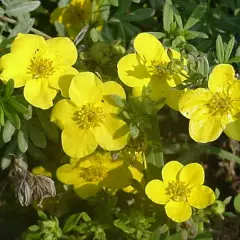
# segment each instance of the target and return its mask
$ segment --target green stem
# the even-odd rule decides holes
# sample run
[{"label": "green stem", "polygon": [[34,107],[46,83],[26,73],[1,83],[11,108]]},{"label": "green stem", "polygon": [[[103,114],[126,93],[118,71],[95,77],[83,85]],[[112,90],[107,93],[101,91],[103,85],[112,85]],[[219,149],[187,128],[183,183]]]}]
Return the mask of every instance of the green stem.
[{"label": "green stem", "polygon": [[[48,35],[37,29],[33,28],[32,29],[31,27],[30,32],[32,32],[38,35],[42,36],[47,39],[49,39],[52,37]],[[5,16],[1,16],[0,18],[0,22],[1,21],[7,22],[12,24],[16,24],[19,22],[15,20],[7,17]]]}]

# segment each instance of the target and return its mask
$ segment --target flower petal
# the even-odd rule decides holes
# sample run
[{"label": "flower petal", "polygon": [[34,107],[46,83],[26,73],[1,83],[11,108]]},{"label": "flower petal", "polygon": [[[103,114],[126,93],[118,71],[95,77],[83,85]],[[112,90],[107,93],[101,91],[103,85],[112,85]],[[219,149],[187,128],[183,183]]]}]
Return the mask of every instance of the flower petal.
[{"label": "flower petal", "polygon": [[192,163],[188,164],[182,168],[179,174],[179,180],[187,184],[191,187],[191,186],[202,185],[204,182],[205,175],[203,167],[200,164],[196,163]]},{"label": "flower petal", "polygon": [[35,80],[31,80],[27,82],[24,88],[24,96],[27,101],[34,106],[43,109],[47,109],[53,106],[53,102],[52,102],[55,97],[57,93],[57,90],[48,86],[48,84],[44,82],[44,80],[37,79]]},{"label": "flower petal", "polygon": [[146,33],[142,33],[138,34],[134,41],[134,47],[137,52],[144,61],[150,61],[155,59],[159,59],[164,52],[164,50],[163,46],[159,40],[154,36],[152,34]]},{"label": "flower petal", "polygon": [[189,204],[193,207],[198,208],[196,209],[201,209],[205,208],[214,203],[214,202],[216,198],[214,193],[212,189],[206,186],[196,186],[192,188],[190,194],[187,199]]},{"label": "flower petal", "polygon": [[74,76],[78,74],[78,71],[74,68],[71,67],[71,68],[66,69],[66,70],[63,75],[59,77],[58,82],[58,88],[56,89],[60,89],[62,96],[66,98],[69,98],[69,90],[71,82]]},{"label": "flower petal", "polygon": [[103,91],[104,89],[103,97],[104,103],[103,103],[105,111],[109,113],[118,113],[120,110],[120,108],[114,103],[112,97],[111,99],[111,95],[115,95],[123,99],[126,99],[126,95],[124,90],[122,86],[121,85],[117,83],[112,81],[108,81],[103,84]]},{"label": "flower petal", "polygon": [[25,34],[19,33],[13,42],[11,46],[11,53],[14,53],[20,55],[24,58],[29,60],[33,57],[34,53],[38,50],[45,51],[46,49],[46,42],[43,37],[39,36],[40,35],[29,34]]},{"label": "flower petal", "polygon": [[84,182],[81,184],[74,185],[74,190],[77,195],[81,198],[86,199],[92,196],[94,196],[102,189],[102,185],[101,184],[89,183]]},{"label": "flower petal", "polygon": [[65,184],[72,185],[79,181],[79,172],[77,168],[74,165],[66,164],[59,167],[56,172],[56,175],[58,179],[59,180],[63,183]]},{"label": "flower petal", "polygon": [[118,67],[118,73],[119,77],[123,83],[130,87],[141,87],[148,84],[150,80],[150,76],[146,69],[145,65],[142,64],[140,58],[136,55],[138,54],[128,54],[119,60],[117,67]]},{"label": "flower petal", "polygon": [[198,119],[191,119],[189,125],[189,133],[191,137],[194,141],[203,143],[215,141],[221,134],[222,133],[221,120],[220,116],[214,116],[202,114],[202,116],[199,112],[198,117]]},{"label": "flower petal", "polygon": [[187,202],[177,202],[170,200],[165,206],[165,210],[168,217],[174,221],[180,223],[180,222],[184,222],[188,220],[191,216],[192,214],[192,210],[190,206]]},{"label": "flower petal", "polygon": [[195,90],[190,90],[188,91],[180,98],[179,103],[179,110],[185,117],[190,119],[195,112],[199,110],[199,108],[203,107],[207,102],[211,99],[212,95],[210,91],[206,89],[202,88],[199,88]]},{"label": "flower petal", "polygon": [[234,78],[235,74],[234,68],[230,65],[228,64],[220,64],[215,67],[209,77],[208,86],[211,91],[215,93],[216,92],[227,92],[227,91],[229,87],[235,80]]},{"label": "flower petal", "polygon": [[67,155],[72,156],[70,157],[75,158],[79,159],[94,152],[98,145],[91,131],[78,128],[76,127],[70,126],[66,128],[65,127],[62,133],[62,143],[63,149]]},{"label": "flower petal", "polygon": [[70,99],[78,106],[80,107],[85,104],[90,103],[100,102],[102,98],[103,92],[103,86],[102,82],[96,75],[91,72],[81,72],[76,75],[73,79],[70,85],[69,92]]},{"label": "flower petal", "polygon": [[71,125],[75,126],[76,124],[76,123],[73,119],[74,114],[76,111],[76,107],[71,100],[63,99],[56,103],[52,110],[51,115],[51,122],[54,122],[59,128],[63,129]]},{"label": "flower petal", "polygon": [[240,119],[238,120],[234,121],[236,122],[229,123],[226,127],[224,131],[226,135],[232,139],[239,141],[240,141]]},{"label": "flower petal", "polygon": [[171,161],[164,165],[164,166],[162,170],[162,177],[165,184],[169,183],[167,182],[175,181],[177,180],[177,176],[182,168],[183,168],[183,166],[180,162],[176,161]]},{"label": "flower petal", "polygon": [[159,204],[167,204],[165,203],[169,200],[169,196],[167,195],[166,195],[164,183],[163,181],[156,179],[151,181],[146,185],[145,190],[145,192],[149,199],[151,199],[154,203]]},{"label": "flower petal", "polygon": [[93,130],[93,133],[98,143],[103,149],[111,151],[114,151],[122,149],[127,143],[129,139],[129,128],[127,124],[122,120],[116,116],[112,115],[107,115],[106,118],[105,122],[98,127]]},{"label": "flower petal", "polygon": [[184,94],[186,92],[183,90],[178,90],[170,87],[168,91],[168,94],[166,100],[166,104],[171,108],[177,111],[179,111],[179,101]]},{"label": "flower petal", "polygon": [[57,62],[59,62],[65,65],[71,66],[76,62],[78,53],[77,54],[77,50],[74,44],[69,38],[65,37],[57,37],[49,39],[46,41],[48,52],[51,56],[51,60],[52,59]]}]

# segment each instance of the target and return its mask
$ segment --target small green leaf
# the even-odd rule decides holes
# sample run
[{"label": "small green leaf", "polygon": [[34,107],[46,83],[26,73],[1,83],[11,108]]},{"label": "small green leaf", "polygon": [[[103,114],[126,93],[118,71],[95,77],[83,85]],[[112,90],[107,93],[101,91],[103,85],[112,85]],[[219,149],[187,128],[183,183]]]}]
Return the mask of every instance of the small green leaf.
[{"label": "small green leaf", "polygon": [[234,204],[233,202],[235,210],[240,213],[240,193],[238,193],[238,194],[234,199]]},{"label": "small green leaf", "polygon": [[170,32],[170,29],[171,25],[173,22],[174,15],[173,14],[173,10],[171,6],[172,4],[171,0],[166,0],[164,5],[163,12],[163,27],[166,32]]},{"label": "small green leaf", "polygon": [[11,79],[7,82],[4,93],[5,98],[6,97],[10,97],[12,94],[14,90],[14,81],[15,80]]},{"label": "small green leaf", "polygon": [[27,107],[26,107],[22,104],[16,101],[12,98],[11,97],[8,101],[9,105],[13,108],[18,112],[22,114],[29,114],[29,111]]},{"label": "small green leaf", "polygon": [[218,199],[220,195],[220,192],[218,188],[217,189],[216,187],[215,192],[216,199]]},{"label": "small green leaf", "polygon": [[15,109],[13,109],[6,104],[8,103],[5,103],[3,107],[3,110],[6,117],[14,126],[16,129],[20,129],[21,122],[20,121],[19,117],[18,116],[14,110]]},{"label": "small green leaf", "polygon": [[1,126],[4,126],[5,125],[4,114],[3,108],[2,108],[0,104],[0,122]]},{"label": "small green leaf", "polygon": [[223,43],[222,38],[219,34],[216,41],[216,55],[219,62],[219,63],[223,63],[224,61],[224,47]]},{"label": "small green leaf", "polygon": [[120,19],[124,21],[131,22],[142,21],[149,18],[153,16],[155,12],[156,11],[150,8],[141,8],[143,9],[138,9],[134,11],[127,15],[121,15]]},{"label": "small green leaf", "polygon": [[151,34],[157,38],[160,39],[166,36],[166,34],[161,32],[147,32],[147,33]]},{"label": "small green leaf", "polygon": [[9,120],[7,120],[4,126],[3,131],[3,140],[5,143],[10,141],[12,137],[15,132],[16,128],[13,125]]},{"label": "small green leaf", "polygon": [[130,126],[130,133],[133,139],[137,138],[139,135],[139,131],[140,133],[139,129],[135,124],[131,123]]},{"label": "small green leaf", "polygon": [[81,213],[76,213],[78,214],[74,214],[69,217],[68,218],[65,223],[64,225],[63,232],[63,233],[67,233],[71,231],[75,226],[77,226],[78,223],[81,217]]},{"label": "small green leaf", "polygon": [[46,148],[47,142],[44,132],[43,132],[40,130],[36,128],[31,126],[29,133],[29,136],[34,145],[40,148]]},{"label": "small green leaf", "polygon": [[18,146],[21,152],[24,153],[27,151],[28,147],[28,134],[26,126],[23,124],[22,123],[21,128],[18,132],[17,138],[18,140]]},{"label": "small green leaf", "polygon": [[118,0],[108,0],[109,4],[113,5],[113,6],[117,7],[119,4]]},{"label": "small green leaf", "polygon": [[234,46],[235,40],[234,36],[232,36],[228,43],[224,53],[224,62],[227,62],[228,61],[230,57]]},{"label": "small green leaf", "polygon": [[194,10],[189,18],[186,23],[184,27],[185,30],[189,29],[193,26],[198,22],[199,22],[201,18],[205,13],[207,9],[207,5],[206,2],[201,2]]},{"label": "small green leaf", "polygon": [[176,8],[172,5],[169,6],[172,8],[175,20],[176,20],[178,26],[182,31],[183,29],[183,24],[181,16],[177,8]]},{"label": "small green leaf", "polygon": [[4,153],[2,158],[1,159],[1,166],[2,170],[6,169],[11,164],[12,160],[12,155],[10,154],[14,154],[16,150],[17,146],[17,142],[14,138],[12,141],[8,143],[4,150]]},{"label": "small green leaf", "polygon": [[117,15],[121,15],[125,14],[130,7],[131,5],[132,0],[123,0],[125,1],[120,0],[119,2],[119,6],[117,10]]},{"label": "small green leaf", "polygon": [[202,32],[194,31],[187,30],[186,32],[185,30],[184,36],[186,40],[190,40],[192,39],[199,38],[208,39],[208,35]]},{"label": "small green leaf", "polygon": [[124,108],[126,104],[126,100],[117,95],[113,94],[111,94],[109,98],[112,102],[112,104],[113,104],[118,107],[123,108]]},{"label": "small green leaf", "polygon": [[40,230],[40,226],[36,225],[31,225],[33,226],[28,227],[28,230],[32,232],[36,232],[36,231]]},{"label": "small green leaf", "polygon": [[46,214],[41,210],[37,210],[37,211],[39,218],[41,218],[43,220],[48,220],[48,218]]},{"label": "small green leaf", "polygon": [[6,14],[10,16],[16,16],[33,11],[34,10],[40,6],[40,1],[30,1],[32,2],[28,2],[22,3],[16,2],[13,4],[7,6],[6,10]]},{"label": "small green leaf", "polygon": [[40,149],[35,146],[30,142],[28,142],[28,148],[27,153],[33,158],[38,161],[41,162],[47,161],[47,157],[46,156]]},{"label": "small green leaf", "polygon": [[239,56],[232,58],[227,61],[227,63],[230,63],[228,64],[233,63],[239,63],[240,61],[240,56]]}]

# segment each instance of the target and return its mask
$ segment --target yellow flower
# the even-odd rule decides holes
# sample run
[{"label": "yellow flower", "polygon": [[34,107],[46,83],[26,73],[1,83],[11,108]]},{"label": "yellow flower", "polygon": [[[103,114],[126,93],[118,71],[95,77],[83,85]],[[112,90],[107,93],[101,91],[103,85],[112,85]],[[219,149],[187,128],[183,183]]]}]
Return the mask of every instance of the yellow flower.
[{"label": "yellow flower", "polygon": [[66,154],[74,158],[80,158],[85,156],[94,152],[98,145],[107,150],[112,151],[121,149],[127,144],[129,136],[129,129],[126,123],[117,116],[117,113],[121,110],[113,102],[111,95],[117,95],[124,99],[126,98],[124,90],[117,82],[110,81],[103,83],[97,76],[90,72],[83,72],[76,75],[73,79],[70,85],[69,92],[70,100],[65,99],[61,100],[54,106],[51,117],[51,121],[55,122],[62,130],[62,142],[63,148]]},{"label": "yellow flower", "polygon": [[59,89],[59,81],[65,82],[63,81],[69,82],[77,72],[77,70],[71,67],[76,61],[77,57],[77,52],[76,48],[70,39],[65,37],[53,38],[46,41],[40,36],[29,34],[18,34],[11,46],[11,53],[4,55],[0,61],[0,66],[3,71],[0,75],[0,79],[5,83],[10,79],[14,79],[15,89],[24,86],[24,96],[29,103],[36,107],[44,109],[50,108],[53,104],[52,100],[54,99]]},{"label": "yellow flower", "polygon": [[74,185],[74,189],[77,195],[82,198],[87,198],[94,195],[104,187],[111,189],[120,189],[128,185],[131,181],[132,177],[127,165],[125,165],[122,159],[116,160],[112,160],[111,155],[107,153],[103,155],[96,153],[86,157],[79,160],[71,159],[71,164],[66,164],[62,166],[57,169],[57,178],[65,184]]},{"label": "yellow flower", "polygon": [[[143,86],[147,86],[150,82],[151,96],[152,100],[159,100],[164,97],[166,98],[166,102],[172,109],[178,110],[178,101],[184,91],[177,90],[173,88],[182,83],[187,78],[183,77],[187,74],[179,64],[175,64],[174,60],[180,62],[180,53],[173,50],[165,50],[161,43],[159,42],[157,38],[150,34],[146,33],[141,33],[134,39],[134,47],[137,53],[132,53],[125,56],[118,62],[118,74],[120,79],[128,86],[134,88],[134,95],[140,95],[142,90]],[[171,61],[166,51],[171,51],[174,61]]]},{"label": "yellow flower", "polygon": [[209,187],[202,185],[204,182],[204,169],[200,164],[196,163],[191,163],[185,166],[180,163],[176,161],[171,161],[164,166],[162,170],[162,175],[163,181],[157,179],[150,181],[147,185],[145,189],[146,194],[152,201],[156,203],[165,205],[165,209],[167,216],[171,219],[176,222],[182,222],[186,221],[191,217],[192,213],[192,207],[199,209],[205,208],[212,204],[215,200],[215,195],[213,191]]},{"label": "yellow flower", "polygon": [[209,77],[208,85],[208,89],[200,88],[194,90],[190,90],[182,96],[179,102],[179,108],[181,113],[186,117],[190,119],[189,130],[190,135],[195,141],[204,143],[213,141],[217,139],[228,124],[235,121],[240,110],[240,82],[235,77],[235,73],[233,67],[227,64],[220,64],[214,68]]},{"label": "yellow flower", "polygon": [[[92,0],[72,0],[64,7],[55,9],[51,15],[51,22],[53,23],[56,21],[63,24],[66,28],[66,30],[69,35],[72,39],[74,39],[84,26],[88,24],[92,20],[95,22],[100,19],[100,15],[97,9],[99,6],[99,0],[95,1],[97,3],[95,4],[94,5]],[[96,19],[92,19],[92,13],[94,15],[93,16]],[[93,8],[95,7],[96,9]]]},{"label": "yellow flower", "polygon": [[32,173],[35,175],[39,175],[46,176],[51,178],[52,177],[52,173],[48,171],[43,167],[41,166],[36,166],[38,167],[34,167],[32,170]]}]

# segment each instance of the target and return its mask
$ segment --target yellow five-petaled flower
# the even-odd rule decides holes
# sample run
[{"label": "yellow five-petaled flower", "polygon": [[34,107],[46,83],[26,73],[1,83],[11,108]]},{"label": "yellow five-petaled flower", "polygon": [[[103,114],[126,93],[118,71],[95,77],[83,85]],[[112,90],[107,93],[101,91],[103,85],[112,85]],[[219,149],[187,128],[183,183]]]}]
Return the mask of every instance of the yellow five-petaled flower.
[{"label": "yellow five-petaled flower", "polygon": [[183,95],[179,101],[179,110],[184,116],[190,119],[189,128],[189,133],[193,140],[204,143],[213,141],[217,139],[223,131],[230,137],[235,135],[234,127],[232,126],[228,128],[227,124],[235,122],[239,118],[240,108],[240,82],[235,77],[235,73],[233,67],[228,64],[218,64],[213,70],[209,77],[208,85],[208,89],[200,88],[194,90],[190,90]]},{"label": "yellow five-petaled flower", "polygon": [[[187,77],[186,72],[183,68],[183,61],[180,65],[180,53],[176,51],[168,49],[169,50],[165,50],[162,44],[158,40],[157,38],[150,34],[146,33],[141,33],[134,39],[134,46],[136,53],[132,53],[125,56],[118,62],[118,75],[122,82],[128,86],[133,88],[133,93],[135,96],[140,95],[143,86],[149,86],[151,90],[151,94],[150,95],[151,99],[157,101],[163,98],[166,98],[166,102],[172,109],[178,110],[178,101],[184,91],[177,90],[173,88],[182,83]],[[167,51],[171,52],[173,59],[179,61],[179,64],[175,64],[168,56]]]},{"label": "yellow five-petaled flower", "polygon": [[156,203],[165,205],[165,209],[167,216],[171,219],[176,222],[182,222],[186,221],[191,217],[192,213],[192,207],[199,209],[203,209],[212,204],[215,200],[215,195],[213,191],[208,187],[203,185],[204,181],[204,169],[200,164],[196,163],[191,163],[185,166],[180,163],[176,161],[171,161],[164,166],[162,170],[162,175],[163,181],[157,179],[150,181],[147,185],[145,189],[146,194],[152,201]]},{"label": "yellow five-petaled flower", "polygon": [[104,149],[111,151],[123,149],[122,148],[127,144],[129,136],[129,130],[127,124],[117,116],[120,110],[120,109],[114,102],[111,95],[117,95],[124,99],[126,98],[124,90],[120,85],[113,81],[109,81],[104,83],[94,74],[90,72],[83,72],[76,75],[70,84],[69,91],[70,100],[64,99],[59,101],[53,108],[51,116],[51,120],[59,126],[62,130],[62,143],[64,151],[70,156],[74,158],[80,158],[92,153],[95,151],[98,145]]},{"label": "yellow five-petaled flower", "polygon": [[69,82],[77,72],[77,70],[71,67],[77,60],[77,50],[73,43],[69,38],[63,37],[53,38],[46,41],[40,36],[29,34],[18,34],[11,46],[11,52],[5,55],[1,58],[0,65],[2,72],[0,75],[0,79],[5,82],[11,79],[14,79],[14,87],[17,88],[24,86],[24,96],[28,102],[34,106],[43,109],[49,109],[53,104],[52,100],[54,99],[59,89],[60,89],[59,84],[66,85],[64,84]]}]

